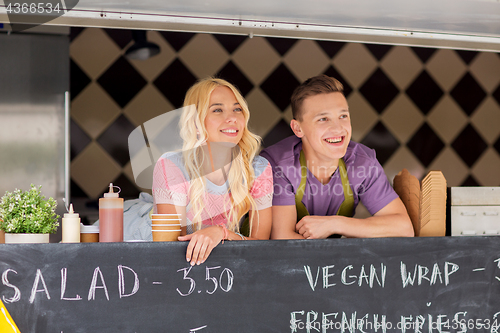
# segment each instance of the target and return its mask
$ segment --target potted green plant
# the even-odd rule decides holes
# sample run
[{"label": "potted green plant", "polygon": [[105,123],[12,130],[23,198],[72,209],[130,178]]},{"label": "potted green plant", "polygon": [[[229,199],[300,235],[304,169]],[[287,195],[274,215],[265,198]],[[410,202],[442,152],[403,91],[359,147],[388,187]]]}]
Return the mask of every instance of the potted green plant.
[{"label": "potted green plant", "polygon": [[0,202],[0,229],[5,232],[5,243],[49,243],[49,233],[55,233],[59,224],[58,220],[59,216],[55,212],[58,203],[51,197],[47,201],[40,191],[41,187],[37,188],[31,183],[31,189],[24,191],[17,189],[13,192],[6,192]]}]

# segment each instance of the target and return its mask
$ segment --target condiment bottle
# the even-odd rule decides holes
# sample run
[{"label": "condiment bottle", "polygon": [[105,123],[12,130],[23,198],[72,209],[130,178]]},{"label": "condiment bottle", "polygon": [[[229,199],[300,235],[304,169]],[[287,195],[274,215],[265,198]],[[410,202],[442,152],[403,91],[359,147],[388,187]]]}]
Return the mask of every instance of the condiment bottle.
[{"label": "condiment bottle", "polygon": [[65,213],[62,219],[62,243],[80,243],[80,219],[79,214],[74,212],[72,203],[71,205],[70,203],[69,212]]},{"label": "condiment bottle", "polygon": [[99,242],[123,242],[123,198],[119,198],[119,193],[115,193],[113,190],[113,184],[110,183],[108,193],[104,193],[104,198],[99,198]]}]

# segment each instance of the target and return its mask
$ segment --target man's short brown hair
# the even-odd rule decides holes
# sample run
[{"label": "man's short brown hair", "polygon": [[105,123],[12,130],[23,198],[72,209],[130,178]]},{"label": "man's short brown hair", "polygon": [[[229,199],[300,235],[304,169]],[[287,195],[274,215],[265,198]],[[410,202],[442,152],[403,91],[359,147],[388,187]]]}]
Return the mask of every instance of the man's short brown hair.
[{"label": "man's short brown hair", "polygon": [[306,98],[320,94],[324,94],[336,92],[339,92],[343,94],[343,85],[339,81],[334,78],[324,75],[320,75],[308,79],[295,89],[292,95],[291,99],[291,103],[293,118],[299,121],[302,121],[302,112],[301,108],[303,102]]}]

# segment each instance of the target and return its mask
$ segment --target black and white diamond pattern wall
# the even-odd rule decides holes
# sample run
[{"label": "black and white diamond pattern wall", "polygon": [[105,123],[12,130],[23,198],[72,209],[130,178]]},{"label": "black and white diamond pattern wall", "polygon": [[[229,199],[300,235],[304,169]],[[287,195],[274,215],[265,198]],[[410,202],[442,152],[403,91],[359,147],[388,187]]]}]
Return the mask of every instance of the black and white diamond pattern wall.
[{"label": "black and white diamond pattern wall", "polygon": [[268,146],[292,134],[288,124],[291,119],[290,96],[294,88],[308,77],[324,73],[337,78],[343,83],[352,114],[353,139],[374,148],[390,180],[404,167],[420,179],[430,169],[443,170],[449,186],[468,185],[500,186],[500,74],[500,54],[468,51],[272,38],[148,31],[148,39],[160,46],[162,53],[146,61],[128,60],[123,54],[132,41],[131,32],[126,30],[87,28],[71,28],[72,157],[72,196],[93,200],[101,196],[109,182],[117,183],[126,198],[136,198],[141,189],[135,185],[128,156],[127,138],[131,130],[154,117],[181,106],[185,92],[197,79],[210,75],[220,76],[236,84],[247,99],[252,114],[250,127],[264,139],[264,145]]}]

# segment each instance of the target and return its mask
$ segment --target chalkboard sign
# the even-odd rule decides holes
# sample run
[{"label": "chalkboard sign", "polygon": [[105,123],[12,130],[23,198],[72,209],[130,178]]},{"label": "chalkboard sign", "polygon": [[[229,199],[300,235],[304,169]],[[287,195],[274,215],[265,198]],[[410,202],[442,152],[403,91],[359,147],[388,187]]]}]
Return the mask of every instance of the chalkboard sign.
[{"label": "chalkboard sign", "polygon": [[125,243],[0,245],[1,297],[22,333],[64,332],[135,332],[140,333],[163,332],[309,332],[496,332],[500,327],[500,239],[495,237],[443,238],[333,239],[310,241],[228,241],[216,248],[204,264],[192,267],[184,260],[187,243]]}]

